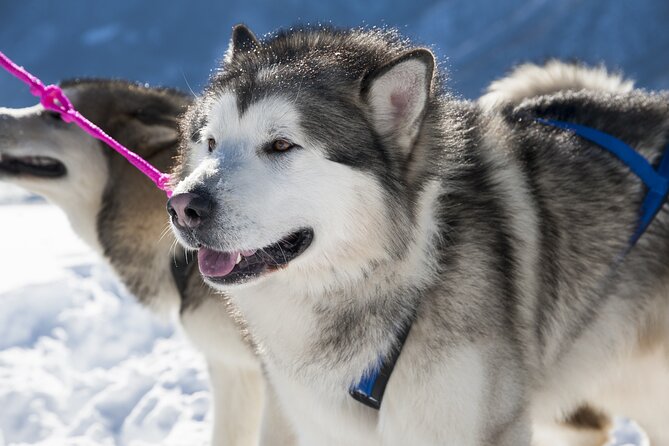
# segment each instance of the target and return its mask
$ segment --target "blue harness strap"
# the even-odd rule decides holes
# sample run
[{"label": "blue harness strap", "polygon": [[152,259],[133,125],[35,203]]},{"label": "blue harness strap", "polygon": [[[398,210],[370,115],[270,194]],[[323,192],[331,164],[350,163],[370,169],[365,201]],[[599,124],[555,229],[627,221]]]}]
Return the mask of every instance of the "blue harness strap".
[{"label": "blue harness strap", "polygon": [[363,375],[359,381],[350,387],[349,393],[354,399],[371,408],[376,410],[380,409],[381,404],[385,391],[388,382],[401,352],[402,347],[405,343],[412,325],[413,316],[410,321],[404,325],[401,332],[399,333],[395,347],[387,358],[380,357],[374,365],[368,370]]},{"label": "blue harness strap", "polygon": [[624,142],[608,134],[586,126],[561,121],[536,118],[537,122],[558,128],[568,130],[608,151],[615,156],[631,170],[647,186],[647,192],[641,207],[638,227],[630,240],[630,248],[633,247],[649,226],[666,201],[669,195],[669,144],[665,149],[657,170],[641,155]]},{"label": "blue harness strap", "polygon": [[[641,155],[624,142],[608,134],[592,128],[567,122],[537,118],[535,122],[570,131],[608,151],[615,156],[633,172],[647,186],[647,192],[641,206],[638,227],[630,239],[629,246],[626,252],[633,247],[649,226],[666,201],[669,195],[669,144],[665,149],[657,170]],[[349,394],[358,401],[374,409],[380,409],[385,389],[407,337],[412,324],[408,322],[399,335],[396,347],[388,358],[380,357],[375,365],[363,374],[362,378],[349,389]]]}]

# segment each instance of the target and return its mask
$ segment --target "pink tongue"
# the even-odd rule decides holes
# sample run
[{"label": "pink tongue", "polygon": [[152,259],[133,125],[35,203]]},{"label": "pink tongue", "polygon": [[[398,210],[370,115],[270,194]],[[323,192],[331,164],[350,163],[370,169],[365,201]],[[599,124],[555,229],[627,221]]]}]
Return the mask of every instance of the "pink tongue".
[{"label": "pink tongue", "polygon": [[220,252],[205,248],[201,248],[198,252],[198,259],[200,272],[205,276],[212,277],[222,277],[227,275],[234,269],[239,252],[232,252],[230,253]]}]

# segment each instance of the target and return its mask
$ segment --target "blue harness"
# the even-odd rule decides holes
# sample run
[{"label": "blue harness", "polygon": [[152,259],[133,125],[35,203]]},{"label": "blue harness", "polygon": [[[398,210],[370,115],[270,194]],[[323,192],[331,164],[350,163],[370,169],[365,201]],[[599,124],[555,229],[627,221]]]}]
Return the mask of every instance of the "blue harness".
[{"label": "blue harness", "polygon": [[[665,149],[657,170],[641,155],[624,142],[608,134],[586,126],[560,121],[537,118],[536,122],[546,125],[570,131],[583,138],[599,146],[614,155],[632,171],[647,187],[646,195],[641,206],[638,226],[631,238],[625,254],[633,247],[646,230],[669,197],[669,144]],[[388,358],[382,356],[372,368],[364,373],[361,379],[349,389],[350,395],[358,401],[376,410],[380,409],[385,389],[412,325],[410,320],[399,334],[396,347]]]}]

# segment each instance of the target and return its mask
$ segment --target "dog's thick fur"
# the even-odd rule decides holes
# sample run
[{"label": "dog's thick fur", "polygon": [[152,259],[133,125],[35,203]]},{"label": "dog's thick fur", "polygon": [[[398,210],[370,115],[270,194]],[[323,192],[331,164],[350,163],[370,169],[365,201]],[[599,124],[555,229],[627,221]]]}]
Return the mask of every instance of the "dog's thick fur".
[{"label": "dog's thick fur", "polygon": [[[183,288],[180,294],[172,277],[171,267],[177,257],[183,255],[174,245],[174,238],[168,230],[165,212],[166,196],[123,158],[73,125],[62,122],[58,116],[39,105],[24,109],[0,109],[0,180],[10,182],[42,195],[65,211],[75,231],[108,262],[131,292],[145,305],[159,314],[178,314],[185,333],[206,358],[213,392],[214,414],[213,445],[257,445],[264,392],[259,363],[227,313],[224,303],[204,285],[195,267],[183,275]],[[177,119],[192,99],[174,90],[150,88],[127,82],[103,80],[82,80],[63,83],[62,87],[77,109],[116,139],[164,171],[170,169],[177,151]],[[32,161],[27,157],[47,157],[62,163],[67,173],[60,177],[44,177],[13,171],[12,160]],[[197,259],[188,259],[192,265]]]},{"label": "dog's thick fur", "polygon": [[[315,237],[306,251],[283,267],[244,282],[229,284],[214,276],[205,280],[224,292],[246,320],[278,399],[296,429],[299,445],[381,444],[522,445],[531,443],[530,418],[549,419],[586,401],[618,410],[604,385],[629,363],[652,357],[659,364],[662,387],[641,396],[644,405],[627,405],[622,412],[639,420],[655,445],[667,445],[669,310],[669,216],[663,210],[639,243],[618,268],[613,267],[635,229],[645,187],[619,160],[577,136],[536,123],[535,117],[561,119],[597,128],[624,140],[655,163],[669,140],[669,95],[634,91],[569,89],[527,99],[511,94],[506,106],[485,106],[455,99],[445,92],[431,54],[388,31],[296,29],[259,41],[245,28],[237,27],[224,64],[184,119],[177,193],[194,192],[212,199],[211,213],[197,228],[174,227],[181,242],[192,248],[236,252],[264,248],[300,228],[311,228]],[[395,347],[398,328],[414,320],[378,413],[350,399],[347,389]],[[291,150],[273,151],[274,140],[291,141]]]},{"label": "dog's thick fur", "polygon": [[484,108],[490,109],[506,106],[510,104],[517,105],[525,99],[569,91],[580,91],[584,90],[615,94],[620,93],[630,93],[634,88],[634,81],[625,78],[620,74],[612,74],[603,67],[594,68],[574,63],[565,63],[558,60],[551,60],[543,65],[527,63],[515,67],[509,75],[495,81],[488,87],[486,92],[477,102]]}]

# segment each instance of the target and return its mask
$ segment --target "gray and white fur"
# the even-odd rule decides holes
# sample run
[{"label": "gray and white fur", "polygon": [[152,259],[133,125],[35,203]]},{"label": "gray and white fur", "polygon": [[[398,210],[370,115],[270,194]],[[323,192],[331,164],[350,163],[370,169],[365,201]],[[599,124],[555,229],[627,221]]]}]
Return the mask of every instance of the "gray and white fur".
[{"label": "gray and white fur", "polygon": [[[177,316],[187,336],[206,358],[213,394],[214,412],[213,445],[257,445],[264,397],[263,381],[259,364],[236,324],[228,315],[225,303],[205,285],[197,272],[196,259],[186,258],[193,267],[180,274],[180,292],[170,270],[183,255],[167,226],[165,211],[166,196],[125,160],[105,145],[92,138],[73,125],[64,123],[59,116],[37,105],[22,109],[0,108],[0,180],[12,183],[43,196],[64,210],[75,232],[102,256],[141,303],[161,316]],[[189,97],[170,89],[149,88],[129,82],[105,80],[81,80],[64,82],[62,87],[77,109],[117,140],[133,150],[163,171],[169,170],[177,153],[177,119],[191,101]]]},{"label": "gray and white fur", "polygon": [[[639,91],[559,91],[526,99],[514,95],[505,107],[488,107],[454,98],[443,87],[443,76],[428,49],[417,47],[392,31],[295,28],[258,40],[246,27],[236,27],[224,64],[186,114],[182,128],[182,158],[177,171],[176,194],[193,194],[208,202],[206,214],[198,215],[197,224],[173,211],[173,227],[180,241],[212,262],[206,282],[225,294],[246,322],[278,399],[302,445],[530,445],[532,419],[551,419],[571,411],[585,401],[618,412],[604,385],[628,364],[657,358],[661,387],[643,395],[643,406],[627,405],[622,412],[640,421],[654,445],[668,445],[669,258],[669,217],[663,209],[644,237],[618,268],[612,268],[636,227],[644,186],[619,160],[575,135],[534,122],[536,117],[566,120],[600,129],[627,142],[655,163],[669,140],[669,95]],[[398,328],[414,320],[378,412],[350,399],[347,389],[395,347]],[[289,263],[257,254],[303,236],[305,229],[314,235],[304,252],[288,250]],[[243,253],[236,269],[253,265],[260,274],[221,276],[229,255]]]},{"label": "gray and white fur", "polygon": [[514,68],[509,75],[492,82],[478,102],[484,108],[490,109],[511,104],[517,105],[525,99],[567,91],[577,91],[586,90],[613,93],[628,93],[634,90],[634,81],[625,78],[619,73],[611,73],[604,67],[591,67],[577,63],[567,63],[557,60],[550,60],[543,65],[528,63],[522,64]]},{"label": "gray and white fur", "polygon": [[[595,390],[587,393],[597,394],[596,399],[614,413],[607,413],[587,403],[571,413],[564,412],[556,418],[535,420],[535,443],[545,445],[597,445],[606,444],[613,429],[612,414],[636,414],[649,412],[641,418],[647,419],[658,411],[645,400],[647,395],[657,392],[661,395],[669,394],[666,364],[664,357],[656,351],[627,362],[611,376]],[[610,73],[603,66],[589,67],[580,63],[567,63],[556,60],[551,60],[543,65],[525,63],[513,69],[509,75],[493,82],[478,101],[482,108],[489,109],[516,106],[528,98],[567,92],[589,91],[616,94],[631,93],[634,88],[634,82],[618,73]]]}]

